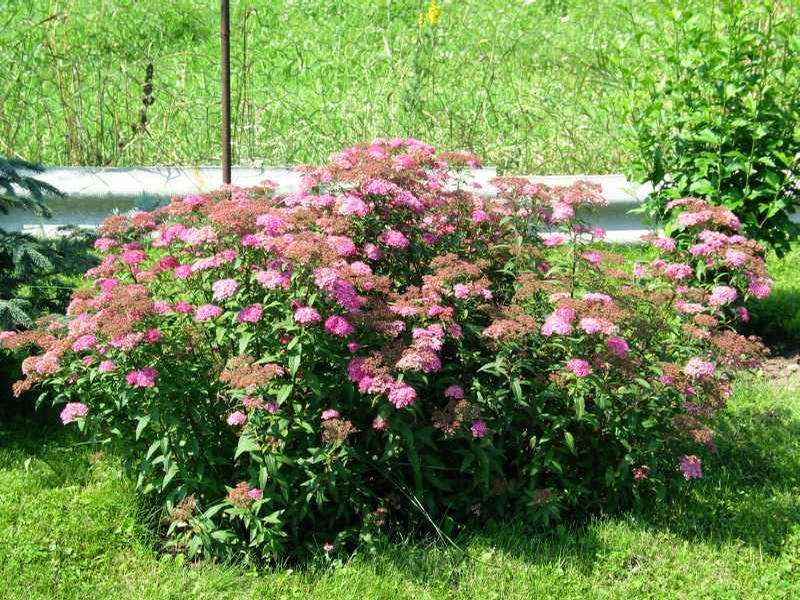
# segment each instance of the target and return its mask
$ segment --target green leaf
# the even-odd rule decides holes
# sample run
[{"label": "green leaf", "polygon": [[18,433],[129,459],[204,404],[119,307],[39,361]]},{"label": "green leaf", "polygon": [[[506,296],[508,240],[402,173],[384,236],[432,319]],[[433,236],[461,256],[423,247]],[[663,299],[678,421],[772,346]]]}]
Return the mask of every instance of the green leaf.
[{"label": "green leaf", "polygon": [[577,420],[581,420],[585,414],[585,402],[583,397],[575,397],[575,408],[576,416]]},{"label": "green leaf", "polygon": [[237,446],[234,457],[235,460],[242,454],[246,452],[251,453],[259,451],[259,446],[255,440],[247,434],[243,433],[240,437]]},{"label": "green leaf", "polygon": [[576,450],[574,437],[570,432],[565,430],[564,432],[564,436],[566,444],[570,451],[574,454],[576,454]]},{"label": "green leaf", "polygon": [[227,506],[223,503],[218,503],[220,504],[213,505],[202,514],[202,517],[206,519],[210,519],[213,517],[221,510]]},{"label": "green leaf", "polygon": [[522,404],[526,404],[524,401],[521,385],[517,379],[513,379],[511,383],[511,388],[517,401]]},{"label": "green leaf", "polygon": [[415,493],[420,501],[423,495],[423,482],[420,457],[417,451],[412,430],[405,422],[399,421],[396,425],[400,432],[405,442],[405,446],[412,466],[415,484]]},{"label": "green leaf", "polygon": [[245,332],[241,337],[239,341],[238,350],[239,355],[244,354],[249,343],[253,336],[253,332]]},{"label": "green leaf", "polygon": [[165,490],[168,485],[177,474],[178,474],[179,470],[178,466],[175,463],[171,464],[166,473],[162,482],[161,489],[162,491]]},{"label": "green leaf", "polygon": [[135,433],[135,440],[139,440],[143,431],[147,426],[151,419],[151,415],[145,415],[138,418],[138,422]]},{"label": "green leaf", "polygon": [[690,191],[695,194],[702,196],[706,196],[714,192],[715,189],[708,179],[703,178],[693,182],[690,187]]},{"label": "green leaf", "polygon": [[297,355],[290,356],[288,360],[288,364],[289,370],[292,376],[296,375],[296,374],[299,369],[301,362],[302,358],[300,354],[295,354]]}]

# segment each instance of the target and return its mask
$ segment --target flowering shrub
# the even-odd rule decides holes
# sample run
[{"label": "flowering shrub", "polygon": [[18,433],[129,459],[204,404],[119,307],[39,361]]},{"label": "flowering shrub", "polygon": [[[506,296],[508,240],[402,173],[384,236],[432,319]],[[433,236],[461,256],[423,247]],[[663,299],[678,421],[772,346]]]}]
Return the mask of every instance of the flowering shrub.
[{"label": "flowering shrub", "polygon": [[107,219],[96,246],[106,258],[87,273],[87,287],[75,293],[66,315],[43,318],[35,331],[0,335],[5,348],[31,348],[16,393],[38,386],[62,411],[63,422],[116,449],[142,493],[164,502],[165,533],[173,546],[224,558],[335,551],[396,522],[465,522],[471,517],[525,510],[532,522],[547,523],[564,513],[612,508],[673,481],[701,477],[703,454],[714,450],[711,417],[726,403],[732,369],[756,365],[761,345],[730,329],[741,316],[740,301],[768,290],[760,246],[736,235],[737,223],[728,210],[688,199],[673,204],[688,223],[679,240],[655,239],[665,258],[648,265],[628,265],[619,255],[597,248],[604,232],[588,227],[578,216],[605,200],[590,184],[550,188],[515,178],[496,178],[497,197],[486,197],[460,180],[461,166],[479,164],[469,153],[436,153],[416,140],[379,140],[335,155],[326,167],[305,170],[301,192],[283,197],[270,188],[234,189],[180,198],[153,212]]},{"label": "flowering shrub", "polygon": [[798,188],[800,141],[796,125],[800,111],[800,57],[797,46],[800,22],[795,5],[771,0],[752,0],[711,3],[682,3],[681,9],[670,13],[670,18],[652,31],[655,38],[645,42],[654,54],[651,59],[661,67],[639,77],[633,71],[627,74],[638,81],[644,103],[633,118],[630,139],[633,156],[632,178],[652,183],[654,190],[644,206],[655,219],[665,218],[664,207],[669,201],[691,194],[731,209],[741,220],[746,234],[772,246],[780,257],[787,252],[800,230],[791,217],[800,207],[800,193]]}]

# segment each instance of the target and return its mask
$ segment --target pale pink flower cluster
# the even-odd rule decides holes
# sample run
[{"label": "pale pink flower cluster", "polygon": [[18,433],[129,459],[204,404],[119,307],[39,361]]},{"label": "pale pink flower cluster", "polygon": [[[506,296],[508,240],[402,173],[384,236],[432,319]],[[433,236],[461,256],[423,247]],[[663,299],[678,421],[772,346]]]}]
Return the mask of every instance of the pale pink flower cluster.
[{"label": "pale pink flower cluster", "polygon": [[441,360],[438,354],[443,345],[445,332],[440,324],[433,324],[426,328],[415,328],[412,332],[413,343],[404,352],[396,364],[397,368],[403,371],[419,371],[425,373],[438,372],[442,366]]},{"label": "pale pink flower cluster", "polygon": [[96,345],[97,340],[95,336],[91,334],[87,334],[80,337],[74,341],[71,347],[73,351],[78,352],[84,351],[88,350],[92,348]]},{"label": "pale pink flower cluster", "polygon": [[606,319],[590,317],[583,317],[579,323],[579,327],[586,333],[591,335],[592,334],[601,333],[605,335],[610,335],[615,333],[618,331],[618,327]]},{"label": "pale pink flower cluster", "polygon": [[695,212],[685,212],[680,214],[677,219],[678,224],[684,227],[696,226],[706,222],[713,218],[713,212],[706,210],[702,210]]},{"label": "pale pink flower cluster", "polygon": [[561,245],[567,242],[568,240],[567,236],[561,233],[553,233],[546,237],[543,242],[544,246],[549,247],[553,247]]},{"label": "pale pink flower cluster", "polygon": [[345,236],[328,236],[325,242],[336,251],[339,256],[344,257],[348,257],[356,254],[358,250],[354,242],[349,238]]},{"label": "pale pink flower cluster", "polygon": [[[234,249],[226,249],[212,256],[199,259],[191,264],[189,270],[191,274],[218,268],[235,260],[237,253]],[[181,269],[182,274],[186,272],[185,265],[181,266],[174,265],[174,260],[168,261],[165,266],[172,268],[176,267]],[[167,257],[168,260],[173,257]]]},{"label": "pale pink flower cluster", "polygon": [[677,264],[667,264],[664,268],[664,273],[668,278],[679,281],[683,280],[689,277],[694,273],[694,269],[690,266],[686,264]]},{"label": "pale pink flower cluster", "polygon": [[117,245],[117,241],[111,238],[102,237],[95,240],[93,246],[94,248],[101,251],[106,252]]},{"label": "pale pink flower cluster", "polygon": [[75,421],[79,418],[85,417],[90,413],[88,406],[79,402],[71,402],[66,404],[60,414],[60,418],[63,424],[66,425]]},{"label": "pale pink flower cluster", "polygon": [[314,308],[308,307],[298,307],[294,312],[294,319],[298,324],[305,325],[309,325],[317,323],[321,321],[321,316]]},{"label": "pale pink flower cluster", "polygon": [[260,269],[256,270],[256,281],[262,286],[267,289],[276,289],[278,288],[289,289],[291,278],[291,273],[272,268],[264,270]]},{"label": "pale pink flower cluster", "polygon": [[389,401],[398,409],[414,404],[417,398],[417,394],[414,388],[387,375],[380,375],[373,372],[364,357],[355,357],[349,361],[347,369],[348,378],[357,384],[360,393],[381,394],[387,394]]},{"label": "pale pink flower cluster", "polygon": [[233,296],[239,287],[239,283],[234,279],[224,279],[214,282],[212,285],[213,296],[214,300],[220,301],[225,300]]},{"label": "pale pink flower cluster", "polygon": [[395,230],[387,230],[379,235],[378,239],[389,247],[401,249],[405,249],[409,246],[409,241],[403,233]]},{"label": "pale pink flower cluster", "polygon": [[702,466],[702,462],[700,458],[695,455],[683,455],[680,459],[680,466],[683,476],[686,480],[695,479],[703,478]]},{"label": "pale pink flower cluster", "polygon": [[655,247],[664,252],[673,252],[676,248],[676,241],[672,238],[659,237],[652,242]]},{"label": "pale pink flower cluster", "polygon": [[340,414],[338,410],[334,409],[327,409],[321,412],[321,419],[324,421],[335,419],[339,418]]},{"label": "pale pink flower cluster", "polygon": [[629,350],[629,346],[627,342],[624,338],[617,336],[613,336],[608,338],[606,343],[608,348],[616,354],[621,358],[625,358],[627,355]]},{"label": "pale pink flower cluster", "polygon": [[245,307],[237,314],[237,321],[244,323],[256,323],[261,320],[263,313],[263,308],[261,304],[256,303]]},{"label": "pale pink flower cluster", "polygon": [[209,304],[205,304],[198,307],[195,312],[195,321],[202,322],[216,318],[222,314],[222,309],[215,305]]},{"label": "pale pink flower cluster", "polygon": [[141,332],[134,332],[132,333],[116,336],[109,341],[109,345],[114,348],[124,352],[128,352],[138,345],[144,338],[144,334]]},{"label": "pale pink flower cluster", "polygon": [[265,233],[270,236],[277,236],[283,233],[286,227],[286,221],[279,215],[271,213],[267,213],[259,216],[256,220],[256,225],[263,228]]},{"label": "pale pink flower cluster", "polygon": [[708,300],[709,304],[716,306],[721,306],[735,301],[738,297],[738,293],[735,288],[728,286],[717,286],[713,288]]},{"label": "pale pink flower cluster", "polygon": [[692,357],[687,363],[684,368],[684,373],[689,376],[694,378],[701,379],[712,377],[716,370],[714,364],[699,357]]},{"label": "pale pink flower cluster", "polygon": [[707,308],[703,305],[698,303],[689,302],[684,300],[679,299],[674,302],[674,307],[680,312],[686,314],[698,314],[703,312]]},{"label": "pale pink flower cluster", "polygon": [[612,304],[613,300],[611,296],[607,294],[598,292],[586,292],[583,297],[587,302],[592,303],[601,303],[607,305]]},{"label": "pale pink flower cluster", "polygon": [[211,226],[206,226],[199,228],[188,228],[179,232],[178,237],[189,246],[197,246],[216,243],[218,239],[216,232]]},{"label": "pale pink flower cluster", "polygon": [[445,389],[444,394],[445,397],[453,399],[462,399],[466,396],[462,387],[458,385],[450,385]]},{"label": "pale pink flower cluster", "polygon": [[417,392],[410,386],[403,383],[395,383],[390,389],[388,395],[389,400],[398,410],[414,404],[417,398]]},{"label": "pale pink flower cluster", "polygon": [[599,266],[602,260],[602,256],[597,252],[593,251],[584,252],[581,256],[586,261],[595,266]]},{"label": "pale pink flower cluster", "polygon": [[761,299],[765,298],[771,293],[772,285],[772,280],[765,278],[749,277],[748,292],[756,298]]},{"label": "pale pink flower cluster", "polygon": [[471,424],[470,430],[474,438],[482,438],[486,436],[488,432],[488,427],[485,421],[480,419],[474,419]]},{"label": "pale pink flower cluster", "polygon": [[338,315],[332,315],[325,320],[324,327],[326,332],[331,335],[344,338],[352,334],[355,330],[353,326],[343,317]]},{"label": "pale pink flower cluster", "polygon": [[349,193],[342,198],[339,204],[338,213],[344,216],[357,216],[362,218],[369,214],[370,210],[369,206],[358,196],[353,193]]},{"label": "pale pink flower cluster", "polygon": [[565,307],[558,308],[546,318],[541,328],[541,334],[548,337],[554,334],[563,335],[567,335],[571,333],[573,329],[573,322],[576,317],[574,310]]},{"label": "pale pink flower cluster", "polygon": [[592,373],[592,368],[586,360],[578,358],[571,358],[567,363],[567,369],[573,373],[580,378],[586,377]]},{"label": "pale pink flower cluster", "polygon": [[248,419],[246,414],[240,411],[235,411],[228,415],[226,420],[227,424],[232,427],[241,427],[245,425]]}]

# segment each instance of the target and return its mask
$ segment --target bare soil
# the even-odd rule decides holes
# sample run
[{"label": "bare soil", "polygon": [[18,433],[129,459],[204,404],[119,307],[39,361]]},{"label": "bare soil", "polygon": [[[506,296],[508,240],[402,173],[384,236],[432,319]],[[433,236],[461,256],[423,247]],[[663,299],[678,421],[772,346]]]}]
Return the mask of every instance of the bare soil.
[{"label": "bare soil", "polygon": [[766,380],[778,386],[794,389],[800,389],[800,348],[795,348],[781,353],[775,352],[763,362],[762,369],[763,375]]}]

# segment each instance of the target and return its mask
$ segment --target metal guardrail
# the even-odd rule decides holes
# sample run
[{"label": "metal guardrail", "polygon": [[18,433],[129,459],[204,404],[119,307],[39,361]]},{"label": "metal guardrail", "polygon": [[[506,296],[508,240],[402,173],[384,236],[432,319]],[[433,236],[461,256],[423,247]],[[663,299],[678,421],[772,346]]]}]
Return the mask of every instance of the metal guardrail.
[{"label": "metal guardrail", "polygon": [[[24,211],[13,211],[7,215],[0,215],[0,227],[44,236],[57,235],[58,228],[66,224],[92,228],[100,224],[108,215],[140,209],[151,209],[174,196],[213,190],[222,184],[222,170],[218,167],[166,167],[110,168],[68,167],[51,169],[36,177],[63,191],[67,196],[48,202],[53,214],[51,219],[43,219]],[[578,180],[587,180],[600,184],[604,196],[610,203],[589,217],[593,223],[607,230],[607,240],[617,242],[630,242],[638,240],[647,230],[640,215],[629,213],[649,194],[649,188],[630,183],[621,175],[580,175],[576,176],[530,176],[529,180],[550,185],[568,185]],[[289,167],[259,168],[235,167],[232,175],[233,185],[252,186],[267,180],[277,183],[281,193],[289,193],[297,189],[301,175]],[[468,180],[481,184],[483,193],[491,194],[492,188],[489,182],[497,174],[493,168],[471,170]]]}]

